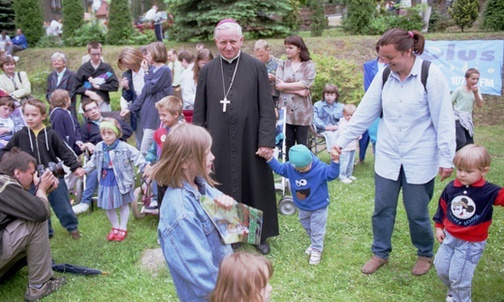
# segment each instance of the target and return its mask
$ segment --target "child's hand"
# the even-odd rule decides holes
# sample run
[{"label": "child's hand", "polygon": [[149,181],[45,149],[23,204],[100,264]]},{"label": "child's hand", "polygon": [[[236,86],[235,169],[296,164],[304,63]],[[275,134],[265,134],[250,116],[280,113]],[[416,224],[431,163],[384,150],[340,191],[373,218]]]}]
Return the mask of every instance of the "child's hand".
[{"label": "child's hand", "polygon": [[145,58],[143,61],[142,59],[141,66],[144,70],[144,71],[148,71],[148,62]]},{"label": "child's hand", "polygon": [[222,194],[213,199],[219,206],[224,208],[226,209],[230,209],[235,203],[234,199],[231,197],[227,195]]},{"label": "child's hand", "polygon": [[440,243],[442,243],[444,240],[446,236],[443,230],[444,229],[438,228],[435,229],[435,234],[436,240]]},{"label": "child's hand", "polygon": [[130,113],[130,110],[126,108],[125,108],[121,110],[120,115],[122,117],[124,117]]},{"label": "child's hand", "polygon": [[86,174],[85,170],[81,167],[78,168],[72,173],[78,177],[82,177]]},{"label": "child's hand", "polygon": [[259,147],[256,153],[255,154],[266,159],[268,162],[273,157],[273,153],[274,153],[272,148],[266,147]]},{"label": "child's hand", "polygon": [[150,163],[146,165],[144,169],[143,177],[145,177],[150,178],[150,176],[152,173],[153,168]]},{"label": "child's hand", "polygon": [[121,80],[120,84],[121,86],[122,87],[127,90],[129,90],[129,82],[127,78],[125,77],[124,76]]}]

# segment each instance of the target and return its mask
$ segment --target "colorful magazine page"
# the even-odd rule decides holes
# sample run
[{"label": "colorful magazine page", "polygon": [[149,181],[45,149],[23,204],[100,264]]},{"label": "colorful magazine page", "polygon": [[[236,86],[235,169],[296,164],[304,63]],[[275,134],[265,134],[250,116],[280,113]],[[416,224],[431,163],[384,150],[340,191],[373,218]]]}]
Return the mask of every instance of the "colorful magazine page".
[{"label": "colorful magazine page", "polygon": [[201,204],[203,208],[212,220],[219,232],[224,243],[229,244],[241,242],[256,245],[260,244],[262,229],[263,211],[253,208],[241,203],[237,203],[229,209],[225,209],[216,204],[213,199],[206,196],[201,196]]}]

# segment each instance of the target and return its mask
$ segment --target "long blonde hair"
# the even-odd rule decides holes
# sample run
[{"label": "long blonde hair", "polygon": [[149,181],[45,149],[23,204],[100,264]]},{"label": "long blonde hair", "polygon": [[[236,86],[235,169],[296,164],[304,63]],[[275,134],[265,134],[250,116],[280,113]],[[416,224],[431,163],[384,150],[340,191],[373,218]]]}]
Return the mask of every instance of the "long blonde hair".
[{"label": "long blonde hair", "polygon": [[224,258],[219,267],[218,277],[214,291],[210,295],[210,302],[225,302],[229,301],[242,302],[264,302],[263,291],[267,286],[269,280],[273,274],[273,267],[269,260],[262,256],[254,254],[242,252],[238,252],[229,255]]},{"label": "long blonde hair", "polygon": [[204,178],[208,184],[213,185],[217,183],[207,174],[206,161],[206,154],[212,144],[212,139],[207,130],[199,126],[188,124],[181,124],[171,128],[163,145],[161,154],[158,163],[154,165],[153,171],[151,176],[159,185],[179,188],[183,187],[183,182],[188,181],[183,172],[182,165],[188,161],[194,161],[198,175]]}]

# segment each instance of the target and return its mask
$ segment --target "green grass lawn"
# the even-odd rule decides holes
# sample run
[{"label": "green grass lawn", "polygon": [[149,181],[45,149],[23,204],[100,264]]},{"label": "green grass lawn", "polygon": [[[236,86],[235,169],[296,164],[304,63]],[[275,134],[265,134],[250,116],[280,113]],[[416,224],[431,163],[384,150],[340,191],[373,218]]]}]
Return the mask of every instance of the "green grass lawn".
[{"label": "green grass lawn", "polygon": [[[414,277],[410,272],[416,258],[416,252],[410,241],[408,225],[404,208],[400,200],[393,239],[393,251],[390,256],[390,263],[373,275],[363,275],[360,271],[361,267],[371,256],[370,248],[372,240],[371,217],[373,210],[374,187],[373,182],[373,155],[369,152],[365,163],[356,167],[354,175],[359,179],[348,186],[335,181],[329,184],[331,200],[324,251],[320,265],[310,266],[304,251],[309,244],[309,239],[297,219],[297,215],[289,216],[279,215],[280,227],[280,236],[270,239],[271,252],[267,257],[273,264],[275,270],[271,283],[273,287],[272,301],[347,301],[351,302],[372,301],[382,302],[397,301],[444,301],[446,290],[433,270],[423,277]],[[79,215],[82,238],[77,241],[72,240],[53,215],[53,224],[55,235],[51,242],[53,257],[56,261],[91,267],[110,272],[110,275],[89,277],[66,274],[67,284],[43,301],[178,301],[169,272],[164,264],[156,274],[142,268],[138,262],[144,250],[157,248],[157,217],[149,216],[137,221],[131,216],[128,228],[129,232],[127,239],[121,243],[107,241],[106,237],[110,229],[110,224],[103,209]],[[504,301],[504,209],[496,208],[487,247],[476,271],[473,284],[473,302]],[[493,158],[491,170],[487,177],[489,181],[504,186],[504,151],[503,123],[504,109],[501,97],[492,97],[483,109],[476,111],[476,142],[487,147]],[[348,37],[307,38],[310,49],[353,60],[360,64],[374,56],[372,47],[378,37]],[[49,68],[49,56],[56,49],[32,49],[20,52],[21,60],[17,70],[27,70],[29,77]],[[27,269],[25,268],[0,287],[0,301],[22,301],[27,281]],[[64,52],[69,54],[72,70],[85,52],[84,48],[64,48]],[[432,216],[435,212],[439,195],[448,181],[436,182],[434,197],[429,208]],[[119,47],[105,47],[105,58],[115,66]],[[270,40],[277,53],[283,48],[283,40]],[[170,47],[192,49],[194,45],[170,43]],[[456,37],[460,39],[483,38],[482,33]],[[485,37],[502,39],[503,33],[493,33]],[[328,162],[330,157],[324,152],[319,157]],[[449,39],[452,35],[444,36],[435,35],[435,39]],[[246,51],[250,49],[254,41],[246,41]],[[120,94],[114,93],[112,99],[117,100]],[[243,250],[255,252],[250,246]]]}]

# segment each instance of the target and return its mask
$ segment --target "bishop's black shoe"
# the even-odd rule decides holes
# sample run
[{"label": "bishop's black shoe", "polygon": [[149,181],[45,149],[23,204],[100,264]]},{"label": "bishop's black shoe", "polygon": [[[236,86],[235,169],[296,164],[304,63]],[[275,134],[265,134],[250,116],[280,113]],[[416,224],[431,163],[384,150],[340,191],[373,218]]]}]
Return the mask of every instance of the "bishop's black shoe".
[{"label": "bishop's black shoe", "polygon": [[256,250],[260,252],[261,254],[265,255],[270,253],[270,248],[269,244],[265,241],[259,244],[260,245],[255,245]]}]

